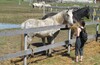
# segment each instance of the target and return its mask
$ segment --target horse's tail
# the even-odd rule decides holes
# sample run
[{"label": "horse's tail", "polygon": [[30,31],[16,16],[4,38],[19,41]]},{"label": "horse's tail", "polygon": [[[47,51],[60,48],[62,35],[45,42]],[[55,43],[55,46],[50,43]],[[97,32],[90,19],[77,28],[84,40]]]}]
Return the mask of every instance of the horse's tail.
[{"label": "horse's tail", "polygon": [[21,29],[24,29],[26,24],[25,23],[25,22],[21,24]]}]

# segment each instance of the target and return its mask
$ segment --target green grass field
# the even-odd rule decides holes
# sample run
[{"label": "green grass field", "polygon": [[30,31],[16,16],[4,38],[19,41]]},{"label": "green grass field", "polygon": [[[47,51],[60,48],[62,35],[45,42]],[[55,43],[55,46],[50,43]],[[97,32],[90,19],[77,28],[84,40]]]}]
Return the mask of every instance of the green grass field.
[{"label": "green grass field", "polygon": [[42,16],[42,11],[40,10],[34,9],[30,6],[28,6],[28,3],[24,2],[23,1],[21,5],[18,5],[18,0],[15,1],[11,0],[7,0],[7,2],[2,0],[1,2],[0,0],[1,5],[0,3],[0,22],[5,23],[18,23],[16,24],[24,22],[26,19],[33,18],[38,18]]},{"label": "green grass field", "polygon": [[[96,42],[93,40],[92,39],[90,43],[89,41],[87,45],[86,43],[84,55],[84,59],[83,63],[75,63],[73,59],[75,58],[74,51],[74,47],[71,48],[72,52],[71,50],[70,57],[66,56],[63,55],[66,54],[67,50],[65,48],[61,47],[55,48],[55,51],[59,51],[53,54],[53,57],[50,57],[50,58],[43,55],[42,56],[40,55],[35,55],[35,57],[33,58],[28,59],[28,61],[29,65],[100,65],[100,45],[99,41],[97,42]],[[43,14],[42,10],[37,8],[33,9],[31,5],[30,7],[29,4],[30,3],[24,2],[23,1],[21,5],[18,5],[19,0],[0,0],[0,23],[9,23],[20,24],[26,20],[30,18],[36,18],[38,19],[42,18]],[[12,36],[4,37],[0,37],[0,56],[5,54],[12,53],[19,51],[20,51],[21,43],[21,35],[17,35],[19,36]],[[15,58],[10,60],[4,61],[0,61],[0,65],[22,65],[23,61],[21,60],[19,61],[19,59],[21,58]],[[65,41],[67,39],[68,33],[65,31],[61,31],[60,33],[55,40],[55,42]],[[91,26],[87,26],[87,30],[88,34],[95,34],[95,25],[89,25]],[[41,39],[36,37],[33,40],[34,44],[36,42],[41,42]],[[71,6],[74,4],[57,4],[59,6]],[[11,60],[16,61],[17,61],[19,62],[13,63],[15,62],[11,62]],[[82,6],[86,4],[77,4]],[[93,6],[93,5],[94,4],[90,5]],[[55,4],[51,4],[54,5],[55,5]]]}]

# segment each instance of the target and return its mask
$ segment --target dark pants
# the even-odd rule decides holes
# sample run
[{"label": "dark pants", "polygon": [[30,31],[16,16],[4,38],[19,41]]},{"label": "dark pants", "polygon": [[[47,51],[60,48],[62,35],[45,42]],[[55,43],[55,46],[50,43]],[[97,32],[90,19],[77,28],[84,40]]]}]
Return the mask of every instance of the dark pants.
[{"label": "dark pants", "polygon": [[83,56],[83,52],[84,42],[81,41],[79,36],[78,38],[77,36],[75,46],[75,54],[77,57],[80,53],[80,56]]}]

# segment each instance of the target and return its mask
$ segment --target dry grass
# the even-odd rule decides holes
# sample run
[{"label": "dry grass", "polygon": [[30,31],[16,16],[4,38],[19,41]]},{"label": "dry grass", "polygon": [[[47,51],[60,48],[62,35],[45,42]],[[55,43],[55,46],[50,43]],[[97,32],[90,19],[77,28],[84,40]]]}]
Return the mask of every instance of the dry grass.
[{"label": "dry grass", "polygon": [[[85,45],[84,52],[85,50],[84,55],[84,59],[83,63],[75,63],[73,59],[75,58],[74,51],[74,47],[70,48],[72,49],[70,55],[70,57],[66,55],[67,50],[63,47],[59,47],[54,49],[56,52],[53,53],[53,57],[48,57],[44,55],[41,55],[41,52],[40,54],[36,54],[35,57],[28,59],[28,61],[29,65],[99,65],[100,63],[100,43],[98,42],[93,41],[89,42],[89,43]],[[19,22],[19,24],[26,20],[26,19],[33,18],[41,18],[42,16],[42,10],[36,9],[34,9],[31,7],[27,5],[29,4],[25,3],[20,6],[19,7],[18,3],[14,2],[15,1],[11,2],[10,1],[10,0],[8,1],[10,2],[2,2],[2,4],[0,0],[0,22],[5,23],[14,23],[18,24]],[[21,42],[21,36],[19,35],[17,36],[1,37],[0,38],[0,56],[5,54],[12,53],[16,52],[20,50]],[[0,65],[22,65],[23,63],[23,61],[19,58],[13,58],[15,59],[11,59],[4,61],[0,61]],[[67,39],[68,33],[65,31],[61,31],[60,33],[55,40],[55,42],[65,41]],[[95,32],[95,26],[93,25],[89,26],[87,26],[87,32],[90,34],[94,34]],[[41,39],[36,37],[33,40],[34,44],[36,42],[41,42]]]},{"label": "dry grass", "polygon": [[41,9],[40,10],[37,8],[33,9],[32,6],[28,6],[28,5],[26,2],[24,5],[24,3],[21,5],[19,5],[14,2],[12,3],[6,4],[6,5],[2,3],[1,5],[0,3],[0,22],[3,23],[14,23],[18,24],[19,22],[19,24],[23,22],[27,19],[32,18],[41,18],[43,14],[41,13],[43,13]]},{"label": "dry grass", "polygon": [[[92,42],[87,42],[89,43],[85,45],[84,52],[84,61],[82,63],[78,62],[80,63],[75,63],[74,60],[75,56],[74,53],[74,47],[70,48],[72,49],[71,52],[70,56],[68,56],[64,55],[68,52],[67,51],[64,47],[56,48],[55,49],[56,52],[53,53],[53,57],[49,57],[42,55],[41,54],[41,53],[37,55],[34,56],[36,57],[32,57],[28,59],[28,61],[29,65],[99,65],[100,63],[100,43],[99,42],[91,41]],[[22,65],[23,61],[19,58],[15,58],[7,61],[0,62],[1,64],[0,65],[17,65],[15,64],[20,65]]]}]

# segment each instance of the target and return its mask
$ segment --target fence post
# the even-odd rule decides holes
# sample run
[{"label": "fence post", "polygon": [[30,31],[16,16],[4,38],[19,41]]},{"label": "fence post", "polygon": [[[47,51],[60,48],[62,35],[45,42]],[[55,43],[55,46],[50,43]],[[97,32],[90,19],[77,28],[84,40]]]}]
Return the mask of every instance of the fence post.
[{"label": "fence post", "polygon": [[29,6],[33,5],[32,4],[32,0],[29,0]]},{"label": "fence post", "polygon": [[96,11],[97,10],[93,9],[93,23],[96,15]]},{"label": "fence post", "polygon": [[43,16],[44,16],[46,12],[45,11],[45,6],[43,4]]},{"label": "fence post", "polygon": [[99,28],[99,24],[97,24],[96,27],[96,42],[98,39],[98,34]]},{"label": "fence post", "polygon": [[[24,50],[27,50],[27,34],[24,34]],[[27,56],[25,56],[24,59],[24,65],[27,65]]]},{"label": "fence post", "polygon": [[51,6],[50,9],[51,13],[53,10],[53,8]]},{"label": "fence post", "polygon": [[68,42],[69,40],[68,45],[68,52],[66,53],[70,54],[70,49],[71,45],[70,45],[71,33],[71,29],[69,29],[68,32]]},{"label": "fence post", "polygon": [[[58,11],[56,7],[56,13]],[[57,8],[57,3],[56,6]]]},{"label": "fence post", "polygon": [[19,5],[21,5],[21,0],[19,0]]}]

